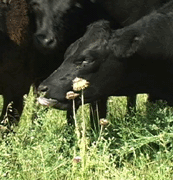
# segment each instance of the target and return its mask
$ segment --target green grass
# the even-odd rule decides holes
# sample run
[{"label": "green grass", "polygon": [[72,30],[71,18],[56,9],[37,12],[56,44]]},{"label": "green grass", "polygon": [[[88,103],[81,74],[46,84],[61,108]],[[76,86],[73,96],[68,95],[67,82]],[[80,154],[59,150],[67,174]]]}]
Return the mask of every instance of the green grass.
[{"label": "green grass", "polygon": [[[126,98],[110,97],[108,104],[108,113],[107,118],[109,125],[103,128],[102,134],[96,134],[90,129],[88,104],[84,108],[84,120],[87,127],[83,126],[82,108],[79,109],[76,117],[79,128],[80,136],[78,137],[74,128],[67,125],[66,120],[66,112],[40,106],[34,101],[34,97],[31,91],[25,102],[25,108],[19,126],[15,128],[15,134],[11,133],[4,139],[0,139],[0,179],[4,180],[8,179],[17,180],[107,180],[173,180],[173,109],[162,103],[154,104],[146,103],[146,95],[139,95],[137,103],[137,111],[133,117],[126,115]],[[83,159],[78,163],[73,162],[74,157],[79,156]],[[82,130],[86,127],[86,132]],[[2,107],[2,100],[0,104]]]}]

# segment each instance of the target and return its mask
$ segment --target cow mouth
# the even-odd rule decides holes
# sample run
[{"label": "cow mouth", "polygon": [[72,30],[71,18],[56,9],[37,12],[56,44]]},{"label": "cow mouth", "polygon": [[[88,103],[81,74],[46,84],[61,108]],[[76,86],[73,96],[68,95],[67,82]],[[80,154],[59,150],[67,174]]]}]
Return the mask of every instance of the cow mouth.
[{"label": "cow mouth", "polygon": [[43,97],[39,97],[38,99],[37,97],[37,101],[40,102],[38,103],[44,106],[52,107],[62,110],[66,110],[71,108],[71,104],[70,101],[62,102],[59,101],[55,99],[47,98]]},{"label": "cow mouth", "polygon": [[[72,100],[65,100],[61,101],[56,99],[48,98],[47,99],[44,95],[44,97],[41,97],[37,98],[37,102],[38,101],[40,105],[51,107],[62,110],[67,110],[72,108]],[[86,99],[86,95],[84,100],[85,104],[88,103],[90,103],[94,101],[98,101],[97,100],[96,96],[93,100],[93,96],[92,98],[87,97]],[[75,102],[76,106],[80,106],[82,103],[81,98],[78,98],[78,96],[75,100]]]}]

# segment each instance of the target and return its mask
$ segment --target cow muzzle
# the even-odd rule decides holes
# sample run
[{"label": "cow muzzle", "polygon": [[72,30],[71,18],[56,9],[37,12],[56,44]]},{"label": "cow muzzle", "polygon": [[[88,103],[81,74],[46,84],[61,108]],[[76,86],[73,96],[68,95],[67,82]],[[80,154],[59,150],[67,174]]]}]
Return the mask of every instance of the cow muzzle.
[{"label": "cow muzzle", "polygon": [[55,49],[57,45],[57,41],[55,37],[53,36],[48,36],[44,34],[36,34],[34,37],[34,42],[39,49],[53,50]]}]

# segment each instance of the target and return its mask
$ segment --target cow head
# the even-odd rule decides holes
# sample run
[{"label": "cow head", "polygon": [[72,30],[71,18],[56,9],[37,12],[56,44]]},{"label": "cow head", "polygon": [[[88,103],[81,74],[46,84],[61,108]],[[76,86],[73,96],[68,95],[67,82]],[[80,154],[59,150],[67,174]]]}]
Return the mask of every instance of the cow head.
[{"label": "cow head", "polygon": [[84,32],[89,20],[93,16],[94,19],[94,15],[92,13],[91,6],[93,3],[87,0],[26,0],[30,7],[29,14],[31,18],[31,22],[35,23],[33,31],[34,31],[34,43],[38,49],[40,49],[43,53],[55,51],[59,48],[64,48],[65,49],[73,42],[81,36]]},{"label": "cow head", "polygon": [[[88,80],[90,84],[88,88],[84,90],[85,103],[88,103],[98,99],[104,96],[108,96],[114,93],[114,91],[123,85],[124,73],[126,66],[125,60],[123,61],[116,59],[112,50],[108,46],[109,40],[111,36],[111,30],[108,21],[100,21],[90,25],[87,31],[84,36],[71,45],[67,50],[65,54],[65,60],[63,63],[52,75],[42,82],[38,90],[46,92],[45,98],[41,100],[41,104],[49,105],[53,105],[60,109],[68,109],[70,106],[70,101],[66,99],[66,93],[72,90],[72,80],[78,77]],[[82,101],[78,97],[76,101],[79,106]]]}]

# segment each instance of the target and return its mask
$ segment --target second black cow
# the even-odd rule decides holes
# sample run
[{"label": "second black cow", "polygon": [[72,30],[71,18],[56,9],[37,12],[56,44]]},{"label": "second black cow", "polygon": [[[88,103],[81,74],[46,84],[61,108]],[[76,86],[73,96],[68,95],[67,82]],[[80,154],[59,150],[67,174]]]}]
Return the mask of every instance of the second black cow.
[{"label": "second black cow", "polygon": [[[112,30],[107,21],[101,21],[94,23],[88,27],[88,29],[84,36],[71,45],[67,50],[65,56],[65,60],[61,66],[48,78],[39,86],[40,91],[46,91],[44,102],[50,105],[53,104],[56,108],[65,109],[69,109],[70,101],[66,99],[66,93],[72,90],[72,81],[77,77],[85,79],[90,82],[90,86],[84,91],[85,103],[89,103],[106,96],[116,95],[117,96],[127,96],[139,93],[150,93],[162,99],[167,100],[169,104],[173,105],[173,50],[172,52],[173,44],[173,0],[162,8],[144,17],[135,23],[122,29],[116,30]],[[81,102],[79,97],[75,100],[80,106]]]}]

